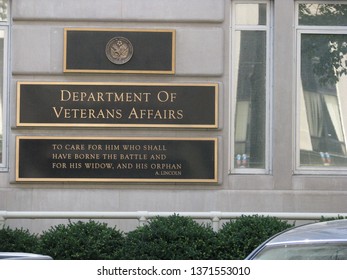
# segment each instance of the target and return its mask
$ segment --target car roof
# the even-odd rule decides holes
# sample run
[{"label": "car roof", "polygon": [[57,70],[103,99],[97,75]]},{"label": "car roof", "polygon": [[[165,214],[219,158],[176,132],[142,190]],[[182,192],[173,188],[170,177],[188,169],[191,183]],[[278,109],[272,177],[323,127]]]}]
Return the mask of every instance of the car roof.
[{"label": "car roof", "polygon": [[48,260],[52,260],[52,258],[50,256],[37,254],[30,253],[16,252],[0,252],[0,259],[7,260]]},{"label": "car roof", "polygon": [[347,219],[342,219],[340,220],[335,220],[331,221],[308,224],[292,228],[288,230],[277,235],[273,238],[267,242],[266,246],[268,246],[286,243],[301,243],[312,242],[335,241],[337,242],[342,241],[347,241]]}]

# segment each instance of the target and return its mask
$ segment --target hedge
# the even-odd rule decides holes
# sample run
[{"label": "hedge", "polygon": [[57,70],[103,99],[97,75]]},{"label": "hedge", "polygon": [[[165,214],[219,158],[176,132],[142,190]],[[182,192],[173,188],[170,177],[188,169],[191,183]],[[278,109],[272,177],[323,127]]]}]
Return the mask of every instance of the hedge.
[{"label": "hedge", "polygon": [[252,215],[254,216],[242,216],[223,225],[222,229],[218,232],[216,246],[217,255],[215,259],[243,259],[259,245],[275,234],[293,226],[286,221],[282,221],[274,217]]},{"label": "hedge", "polygon": [[49,255],[54,259],[65,260],[80,260],[135,259],[182,260],[191,259],[198,260],[221,259],[243,259],[257,246],[274,234],[292,226],[287,222],[272,217],[256,216],[243,216],[237,219],[226,222],[218,232],[214,232],[210,226],[196,222],[191,218],[175,215],[168,217],[156,217],[147,224],[127,233],[120,232],[116,227],[110,227],[105,223],[101,223],[94,221],[82,222],[82,221],[54,226],[38,235],[32,234],[27,230],[4,228],[0,230],[0,251],[34,252]]},{"label": "hedge", "polygon": [[115,228],[108,227],[106,223],[101,223],[93,221],[85,222],[78,221],[78,222],[65,225],[61,224],[53,227],[50,230],[43,232],[39,239],[39,251],[44,254],[51,256],[53,259],[66,260],[92,260],[113,259],[117,259],[121,258],[121,254],[124,243],[124,234]]},{"label": "hedge", "polygon": [[19,229],[12,229],[8,227],[3,227],[5,228],[0,229],[0,252],[36,252],[38,249],[38,245],[39,239],[37,235],[29,232],[29,230],[21,228]]},{"label": "hedge", "polygon": [[197,260],[206,259],[211,259],[213,255],[213,246],[215,238],[215,234],[211,227],[202,225],[187,217],[182,217],[175,215],[167,218],[159,217],[149,222],[149,224],[128,233],[126,237],[125,254],[125,259],[143,259],[172,260],[193,259]]}]

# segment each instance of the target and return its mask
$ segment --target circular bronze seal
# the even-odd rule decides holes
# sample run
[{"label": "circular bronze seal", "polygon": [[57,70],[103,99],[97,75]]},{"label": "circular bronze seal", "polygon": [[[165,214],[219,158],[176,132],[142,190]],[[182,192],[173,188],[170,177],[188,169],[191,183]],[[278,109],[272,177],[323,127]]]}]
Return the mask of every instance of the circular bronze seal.
[{"label": "circular bronze seal", "polygon": [[132,57],[133,53],[133,47],[130,41],[127,39],[123,37],[114,37],[107,43],[105,52],[107,57],[112,63],[117,64],[124,64],[128,62]]}]

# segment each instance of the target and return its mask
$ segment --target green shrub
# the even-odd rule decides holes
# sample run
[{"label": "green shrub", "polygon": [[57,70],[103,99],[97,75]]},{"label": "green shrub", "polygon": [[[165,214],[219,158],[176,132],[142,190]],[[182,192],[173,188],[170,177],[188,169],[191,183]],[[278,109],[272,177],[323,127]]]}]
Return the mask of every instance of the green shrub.
[{"label": "green shrub", "polygon": [[152,220],[146,225],[129,232],[126,238],[125,252],[124,259],[145,259],[168,260],[176,260],[195,259],[193,260],[209,259],[212,257],[215,234],[211,228],[207,226],[199,224],[190,218],[176,215],[168,217],[158,217]]},{"label": "green shrub", "polygon": [[11,229],[8,227],[0,229],[0,251],[5,252],[25,252],[32,253],[36,252],[38,245],[38,236],[29,232],[28,230],[22,229]]},{"label": "green shrub", "polygon": [[225,223],[217,235],[216,254],[215,259],[243,259],[259,245],[273,235],[293,226],[287,222],[279,220],[278,218],[253,215],[251,216],[242,216],[239,218]]},{"label": "green shrub", "polygon": [[115,228],[108,227],[106,223],[101,223],[93,221],[85,222],[78,221],[78,222],[65,225],[61,224],[53,227],[47,231],[44,231],[40,237],[40,249],[41,253],[49,255],[55,259],[66,260],[82,260],[115,259],[120,258],[121,250],[123,246],[124,238],[123,234]]}]

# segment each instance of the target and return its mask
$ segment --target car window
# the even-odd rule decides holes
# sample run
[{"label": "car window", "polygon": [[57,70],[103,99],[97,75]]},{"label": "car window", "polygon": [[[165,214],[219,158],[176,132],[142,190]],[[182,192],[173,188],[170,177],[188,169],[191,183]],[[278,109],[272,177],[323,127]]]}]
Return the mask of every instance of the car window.
[{"label": "car window", "polygon": [[262,260],[347,260],[347,243],[320,243],[318,244],[296,244],[269,246],[266,247],[257,254],[253,259]]}]

